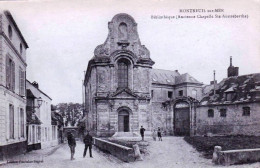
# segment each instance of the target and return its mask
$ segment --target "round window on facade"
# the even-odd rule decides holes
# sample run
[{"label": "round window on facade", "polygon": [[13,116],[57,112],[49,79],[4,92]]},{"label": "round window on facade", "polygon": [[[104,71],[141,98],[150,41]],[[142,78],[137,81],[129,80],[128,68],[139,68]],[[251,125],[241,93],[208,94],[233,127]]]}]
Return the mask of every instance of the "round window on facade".
[{"label": "round window on facade", "polygon": [[11,40],[12,37],[12,28],[9,24],[8,29],[8,35]]},{"label": "round window on facade", "polygon": [[21,43],[20,44],[20,53],[21,55],[23,51],[23,47]]}]

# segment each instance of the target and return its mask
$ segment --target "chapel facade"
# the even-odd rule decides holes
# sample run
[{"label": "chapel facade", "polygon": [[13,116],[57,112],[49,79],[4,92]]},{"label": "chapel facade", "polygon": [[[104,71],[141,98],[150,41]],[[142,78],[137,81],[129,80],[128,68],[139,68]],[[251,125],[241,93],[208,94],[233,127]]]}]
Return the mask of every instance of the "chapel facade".
[{"label": "chapel facade", "polygon": [[[86,125],[86,129],[90,130],[98,136],[109,136],[123,134],[133,134],[138,133],[141,126],[145,128],[147,133],[160,127],[165,134],[188,135],[194,134],[195,123],[192,105],[200,99],[202,95],[202,83],[198,81],[187,73],[181,74],[177,71],[162,70],[153,68],[154,62],[151,58],[149,50],[140,41],[137,29],[137,24],[133,18],[127,14],[116,14],[108,25],[109,32],[107,38],[104,43],[96,47],[93,58],[89,61],[84,81],[84,85],[85,89],[84,98]],[[168,105],[171,100],[171,106]]]}]

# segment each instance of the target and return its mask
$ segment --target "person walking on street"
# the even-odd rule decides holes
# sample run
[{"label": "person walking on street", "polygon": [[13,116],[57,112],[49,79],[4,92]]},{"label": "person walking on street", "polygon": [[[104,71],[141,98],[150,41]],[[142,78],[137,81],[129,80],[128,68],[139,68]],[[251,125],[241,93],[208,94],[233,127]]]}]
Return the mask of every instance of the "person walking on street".
[{"label": "person walking on street", "polygon": [[70,148],[71,154],[71,160],[72,160],[76,159],[74,157],[75,152],[76,142],[74,135],[70,132],[68,132],[67,141],[68,139],[68,144]]},{"label": "person walking on street", "polygon": [[152,134],[153,140],[156,141],[156,131],[155,128]]},{"label": "person walking on street", "polygon": [[158,140],[161,141],[162,141],[162,136],[161,131],[159,126],[158,128],[158,133],[157,131],[158,136]]},{"label": "person walking on street", "polygon": [[144,136],[145,128],[144,130],[143,126],[141,126],[140,130],[141,138],[142,136],[142,141],[144,141]]},{"label": "person walking on street", "polygon": [[83,157],[85,157],[87,152],[88,147],[89,149],[89,153],[91,158],[93,158],[92,153],[92,146],[93,138],[89,133],[89,131],[87,131],[87,133],[84,138],[83,141],[85,145],[84,154],[83,152]]}]

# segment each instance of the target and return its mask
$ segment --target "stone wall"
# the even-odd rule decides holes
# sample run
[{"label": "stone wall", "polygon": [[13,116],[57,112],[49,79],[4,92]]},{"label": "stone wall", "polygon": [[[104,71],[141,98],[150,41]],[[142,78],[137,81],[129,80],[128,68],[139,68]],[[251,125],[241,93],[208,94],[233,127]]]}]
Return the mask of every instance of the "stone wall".
[{"label": "stone wall", "polygon": [[[197,126],[196,131],[197,135],[204,135],[208,133],[217,134],[228,134],[228,135],[232,134],[237,135],[235,134],[252,135],[260,135],[260,106],[259,102],[253,102],[251,103],[236,104],[224,105],[218,105],[207,107],[209,106],[201,106],[197,108],[197,117],[196,122]],[[250,107],[250,116],[243,116],[243,110],[242,108],[247,106]],[[220,110],[221,108],[225,108],[227,109],[227,113],[226,117],[220,117]],[[213,109],[214,111],[214,117],[208,117],[208,109]]]},{"label": "stone wall", "polygon": [[109,153],[121,160],[127,162],[131,162],[135,161],[134,152],[135,151],[131,148],[117,144],[111,142],[98,138],[94,138],[94,145],[99,148],[99,149]]}]

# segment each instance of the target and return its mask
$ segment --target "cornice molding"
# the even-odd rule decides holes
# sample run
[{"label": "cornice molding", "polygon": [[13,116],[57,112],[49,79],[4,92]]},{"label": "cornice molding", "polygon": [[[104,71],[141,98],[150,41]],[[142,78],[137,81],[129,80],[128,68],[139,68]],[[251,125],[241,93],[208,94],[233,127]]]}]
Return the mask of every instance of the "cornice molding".
[{"label": "cornice molding", "polygon": [[20,101],[24,101],[25,102],[26,101],[26,97],[25,96],[23,97],[18,94],[14,92],[9,90],[10,89],[5,88],[7,87],[5,86],[1,84],[0,83],[0,87],[4,89],[4,92],[20,100]]}]

